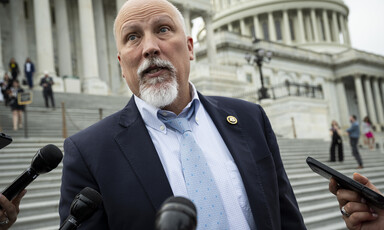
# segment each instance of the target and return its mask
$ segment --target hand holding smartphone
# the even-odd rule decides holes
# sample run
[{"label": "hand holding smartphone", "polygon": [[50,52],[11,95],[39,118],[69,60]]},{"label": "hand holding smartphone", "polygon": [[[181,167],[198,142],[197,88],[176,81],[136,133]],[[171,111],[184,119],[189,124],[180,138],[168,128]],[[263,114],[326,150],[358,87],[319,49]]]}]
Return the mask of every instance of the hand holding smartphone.
[{"label": "hand holding smartphone", "polygon": [[352,190],[358,193],[367,200],[367,203],[375,206],[379,208],[384,209],[384,196],[372,190],[360,183],[354,180],[335,170],[309,156],[306,160],[307,163],[312,170],[327,179],[334,178],[337,182],[342,188]]}]

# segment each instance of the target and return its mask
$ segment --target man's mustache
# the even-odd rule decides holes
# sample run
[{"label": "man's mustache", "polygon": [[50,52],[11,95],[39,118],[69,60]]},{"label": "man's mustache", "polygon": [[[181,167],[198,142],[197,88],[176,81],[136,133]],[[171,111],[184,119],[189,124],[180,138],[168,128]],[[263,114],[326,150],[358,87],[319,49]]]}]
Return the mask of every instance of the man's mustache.
[{"label": "man's mustache", "polygon": [[176,71],[175,67],[172,64],[172,63],[166,60],[163,60],[159,58],[153,58],[149,59],[145,59],[144,61],[139,67],[137,71],[137,74],[141,80],[145,72],[147,72],[149,68],[163,68],[175,73]]}]

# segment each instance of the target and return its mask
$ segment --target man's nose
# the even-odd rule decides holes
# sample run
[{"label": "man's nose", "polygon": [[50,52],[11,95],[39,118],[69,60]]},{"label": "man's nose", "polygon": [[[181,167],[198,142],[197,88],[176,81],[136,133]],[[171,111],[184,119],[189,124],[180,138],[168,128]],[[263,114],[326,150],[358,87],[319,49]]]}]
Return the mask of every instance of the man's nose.
[{"label": "man's nose", "polygon": [[157,39],[153,36],[146,36],[145,40],[144,38],[144,43],[143,54],[144,58],[153,57],[151,56],[156,56],[160,55],[160,48],[159,48]]}]

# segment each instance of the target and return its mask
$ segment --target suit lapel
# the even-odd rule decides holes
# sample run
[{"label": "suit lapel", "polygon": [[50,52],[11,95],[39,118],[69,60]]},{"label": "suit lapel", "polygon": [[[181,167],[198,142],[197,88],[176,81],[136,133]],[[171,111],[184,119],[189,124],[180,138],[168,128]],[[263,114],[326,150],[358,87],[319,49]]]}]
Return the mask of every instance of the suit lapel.
[{"label": "suit lapel", "polygon": [[[241,120],[235,111],[228,108],[221,104],[219,105],[217,100],[209,97],[205,97],[199,94],[200,101],[201,101],[214,123],[229,150],[237,166],[240,173],[246,190],[252,213],[258,229],[271,229],[272,224],[271,215],[268,211],[268,205],[265,200],[266,195],[263,190],[263,184],[262,186],[260,175],[257,168],[258,166],[254,159],[253,152],[251,151],[247,142],[248,139],[242,130],[242,126],[248,125],[246,122]],[[237,124],[232,124],[226,120],[228,116],[232,116],[238,119]]]},{"label": "suit lapel", "polygon": [[115,140],[121,149],[124,156],[128,161],[131,167],[145,190],[156,212],[160,208],[161,204],[169,197],[173,195],[171,188],[160,160],[152,141],[134,101],[133,96],[120,117],[120,125],[124,127],[122,131],[116,135]]}]

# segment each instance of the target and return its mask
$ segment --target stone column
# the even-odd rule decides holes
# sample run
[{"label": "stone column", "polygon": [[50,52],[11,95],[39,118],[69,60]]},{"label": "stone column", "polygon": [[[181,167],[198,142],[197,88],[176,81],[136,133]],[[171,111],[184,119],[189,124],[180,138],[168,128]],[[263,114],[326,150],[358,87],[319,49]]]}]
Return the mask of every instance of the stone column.
[{"label": "stone column", "polygon": [[[0,23],[0,78],[1,80],[4,75],[4,73],[7,68],[7,67],[3,65],[2,46],[2,41],[1,37],[2,39],[1,26],[1,21]],[[5,15],[5,11],[4,6],[3,4],[0,4],[0,15]]]},{"label": "stone column", "polygon": [[346,31],[344,23],[344,16],[341,14],[339,14],[339,21],[341,29],[341,30],[343,37],[343,44],[348,44],[348,39],[346,33]]},{"label": "stone column", "polygon": [[326,42],[331,42],[331,38],[330,29],[329,23],[327,10],[324,9],[322,13],[323,13],[323,20],[324,28],[325,32]]},{"label": "stone column", "polygon": [[240,34],[243,36],[249,36],[248,32],[247,32],[244,19],[241,19],[240,22]]},{"label": "stone column", "polygon": [[212,14],[207,14],[209,15],[205,15],[203,19],[204,19],[206,29],[207,33],[206,37],[207,55],[209,63],[215,63],[216,61],[216,44],[214,38],[214,34],[212,24]]},{"label": "stone column", "polygon": [[311,22],[310,16],[309,15],[304,17],[305,19],[304,18],[305,22],[305,25],[307,36],[308,41],[313,42],[314,40],[312,31]]},{"label": "stone column", "polygon": [[[109,80],[112,93],[113,92],[118,92],[118,94],[123,95],[131,96],[132,94],[126,82],[122,76],[121,69],[119,64],[117,60],[117,49],[116,47],[114,37],[113,40],[111,35],[110,37],[114,44],[108,47],[110,47],[110,49],[111,77]],[[116,0],[116,12],[120,12],[119,11],[122,6],[127,0]],[[113,27],[114,17],[110,22],[107,26],[107,27],[111,25],[113,29]],[[112,30],[108,30],[106,31],[110,31]],[[118,68],[115,67],[118,66]]]},{"label": "stone column", "polygon": [[344,25],[346,38],[347,44],[351,45],[351,41],[349,31],[348,24],[347,15],[344,20]]},{"label": "stone column", "polygon": [[283,35],[284,43],[290,45],[292,42],[291,37],[291,33],[289,25],[289,21],[288,12],[287,10],[283,10]]},{"label": "stone column", "polygon": [[50,7],[49,0],[37,0],[39,1],[33,0],[34,6],[35,26],[37,57],[37,70],[36,72],[41,74],[45,71],[49,71],[50,74],[56,75],[54,64],[54,55],[52,38],[51,21]]},{"label": "stone column", "polygon": [[379,84],[379,79],[377,78],[373,78],[373,86],[374,96],[376,104],[378,119],[378,123],[381,123],[379,124],[384,125],[384,116],[383,101],[380,95]]},{"label": "stone column", "polygon": [[39,78],[43,75],[43,72],[47,71],[50,76],[52,76],[55,83],[53,86],[53,90],[57,92],[64,92],[64,87],[62,78],[58,78],[55,68],[53,43],[51,17],[50,4],[49,0],[33,0],[34,8],[36,39],[36,46],[37,64],[35,65],[36,69],[36,73],[34,78],[38,81],[33,82],[39,82]]},{"label": "stone column", "polygon": [[338,93],[339,93],[337,89],[336,88],[336,82],[335,82],[330,79],[324,79],[323,87],[324,99],[328,101],[329,103],[329,118],[328,123],[330,124],[332,120],[336,120],[339,124],[342,124],[341,121],[339,109],[339,104],[338,106],[339,100],[335,100],[335,96],[336,94],[339,99]]},{"label": "stone column", "polygon": [[268,15],[268,23],[269,37],[270,41],[276,41],[276,32],[274,19],[273,14],[273,12],[269,12]]},{"label": "stone column", "polygon": [[314,40],[315,42],[319,42],[319,35],[318,31],[319,32],[317,24],[317,20],[316,13],[315,9],[311,9],[310,15],[311,13],[311,19],[313,32]]},{"label": "stone column", "polygon": [[72,63],[71,54],[71,48],[69,34],[68,21],[67,8],[66,1],[58,0],[54,1],[55,6],[56,24],[57,30],[56,37],[58,45],[58,58],[59,72],[61,76],[65,76],[65,75],[69,76],[73,75]]},{"label": "stone column", "polygon": [[367,115],[368,115],[367,110],[365,105],[366,103],[365,97],[364,96],[362,83],[361,79],[361,75],[355,75],[354,78],[355,89],[357,94],[358,104],[359,111],[360,117],[359,119],[361,119]]},{"label": "stone column", "polygon": [[333,37],[333,41],[337,43],[340,43],[339,33],[339,29],[337,15],[335,11],[333,11],[332,14],[332,25]]},{"label": "stone column", "polygon": [[299,29],[298,34],[298,41],[301,43],[305,43],[306,41],[305,35],[304,22],[303,16],[302,9],[298,9],[297,13],[298,15],[298,27],[299,25],[298,31]]},{"label": "stone column", "polygon": [[221,10],[221,1],[219,0],[215,0],[215,10],[217,11]]},{"label": "stone column", "polygon": [[233,32],[233,27],[231,22],[230,21],[227,25],[228,29],[229,32]]},{"label": "stone column", "polygon": [[95,13],[94,15],[95,25],[96,41],[98,64],[99,75],[101,80],[107,83],[109,79],[109,65],[108,58],[107,41],[106,36],[107,38],[105,23],[103,1],[101,0],[93,0],[94,11]]},{"label": "stone column", "polygon": [[191,24],[190,13],[190,9],[186,7],[185,7],[183,11],[182,11],[185,23],[185,26],[187,35],[191,35]]},{"label": "stone column", "polygon": [[368,113],[370,118],[372,122],[372,123],[376,125],[378,123],[375,109],[374,100],[372,94],[372,92],[370,80],[371,79],[370,77],[366,77],[366,78],[364,81],[366,96],[366,103],[368,107]]},{"label": "stone column", "polygon": [[339,111],[340,117],[340,123],[342,126],[343,127],[348,127],[349,123],[349,116],[350,116],[349,112],[348,103],[346,95],[344,83],[343,83],[342,79],[338,79],[340,80],[336,83],[337,90],[338,100],[337,99]]},{"label": "stone column", "polygon": [[96,47],[96,37],[93,10],[92,0],[82,0],[78,1],[79,11],[80,35],[81,39],[82,59],[84,67],[83,72],[84,77],[83,88],[84,92],[90,94],[99,94],[104,95],[108,94],[108,88],[106,84],[99,79],[98,63],[98,59]]},{"label": "stone column", "polygon": [[[382,76],[381,78],[381,93],[382,99],[381,97],[382,101],[382,106],[384,102],[384,79]],[[383,111],[382,109],[381,111]]]},{"label": "stone column", "polygon": [[[9,14],[11,18],[11,28],[12,50],[12,54],[19,66],[20,71],[19,76],[19,82],[24,76],[24,64],[27,57],[29,56],[27,43],[26,22],[24,14],[24,0],[10,0],[10,9],[11,13]],[[6,60],[7,66],[8,67],[9,60]]]},{"label": "stone column", "polygon": [[263,38],[263,35],[260,28],[260,24],[259,20],[258,15],[255,15],[253,18],[254,25],[255,37],[258,38]]}]

